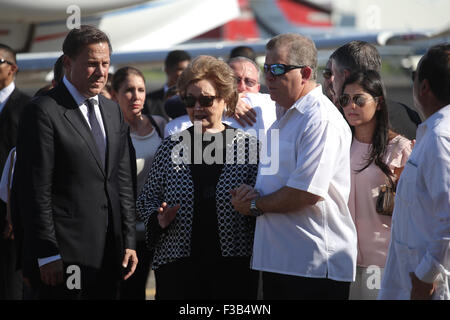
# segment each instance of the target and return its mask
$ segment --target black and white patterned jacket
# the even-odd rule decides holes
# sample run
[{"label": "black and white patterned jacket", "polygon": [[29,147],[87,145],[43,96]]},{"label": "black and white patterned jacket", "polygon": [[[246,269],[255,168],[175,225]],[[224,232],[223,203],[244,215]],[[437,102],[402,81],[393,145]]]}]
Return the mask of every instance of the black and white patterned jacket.
[{"label": "black and white patterned jacket", "polygon": [[[154,250],[153,269],[177,259],[190,256],[194,203],[194,186],[189,165],[183,157],[190,153],[188,144],[177,139],[188,131],[186,130],[179,134],[166,138],[158,149],[147,180],[137,200],[137,207],[138,217],[145,222],[147,247]],[[243,215],[235,211],[231,203],[231,197],[229,190],[237,187],[244,183],[253,186],[255,185],[258,166],[258,142],[256,138],[240,130],[234,130],[235,136],[227,147],[227,160],[223,167],[216,189],[216,203],[220,246],[223,257],[251,256],[253,244],[255,218]],[[155,234],[159,227],[156,217],[157,210],[164,201],[169,207],[181,204],[175,218],[169,226],[159,235],[155,238]]]}]

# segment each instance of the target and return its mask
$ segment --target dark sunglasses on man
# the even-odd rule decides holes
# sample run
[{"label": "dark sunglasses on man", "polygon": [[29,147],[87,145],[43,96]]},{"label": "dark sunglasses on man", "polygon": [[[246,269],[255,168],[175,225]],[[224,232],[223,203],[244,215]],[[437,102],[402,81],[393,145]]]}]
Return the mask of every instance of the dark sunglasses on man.
[{"label": "dark sunglasses on man", "polygon": [[274,76],[280,76],[286,73],[291,70],[296,69],[308,67],[304,65],[300,66],[292,65],[278,64],[274,64],[268,65],[270,64],[264,64],[264,73],[268,73],[270,70],[270,73]]},{"label": "dark sunglasses on man", "polygon": [[[371,100],[371,99],[366,97],[362,95],[356,95],[352,97],[347,94],[343,94],[339,97],[338,101],[339,105],[343,108],[350,104],[352,102],[356,105],[361,108],[365,106],[367,102]],[[377,101],[377,98],[373,98],[373,100]]]},{"label": "dark sunglasses on man", "polygon": [[184,103],[187,108],[193,108],[195,105],[197,101],[201,107],[210,107],[214,104],[214,100],[218,97],[214,96],[208,96],[200,95],[199,97],[195,97],[190,95],[186,96],[182,99]]},{"label": "dark sunglasses on man", "polygon": [[4,63],[6,63],[12,66],[13,65],[15,64],[3,58],[1,58],[0,61],[0,65]]}]

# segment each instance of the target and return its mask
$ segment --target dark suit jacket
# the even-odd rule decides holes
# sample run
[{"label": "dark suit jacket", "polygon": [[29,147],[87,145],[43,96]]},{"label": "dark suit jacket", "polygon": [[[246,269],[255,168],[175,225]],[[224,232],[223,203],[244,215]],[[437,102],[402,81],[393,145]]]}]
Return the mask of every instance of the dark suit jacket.
[{"label": "dark suit jacket", "polygon": [[170,120],[164,108],[165,95],[164,88],[151,92],[146,95],[146,100],[144,105],[143,112],[144,114],[153,115],[159,115],[166,119],[168,121]]},{"label": "dark suit jacket", "polygon": [[[119,107],[115,102],[99,96],[99,102],[107,138],[106,171],[102,167],[100,158],[88,124],[66,87],[62,83],[44,96],[33,98],[26,108],[20,123],[16,167],[13,185],[13,211],[19,212],[24,230],[24,274],[30,273],[31,277],[36,269],[36,259],[60,254],[64,263],[78,265],[100,270],[108,223],[112,224],[116,248],[117,266],[121,263],[125,248],[135,249],[135,199],[133,190],[128,130]],[[109,211],[113,221],[108,220]]]},{"label": "dark suit jacket", "polygon": [[[16,87],[9,97],[5,105],[0,114],[0,170],[3,170],[6,160],[11,149],[16,146],[18,128],[20,115],[25,105],[30,99],[30,97],[19,90]],[[6,214],[6,205],[0,200],[0,230],[3,230],[4,226],[4,221]]]},{"label": "dark suit jacket", "polygon": [[411,140],[415,139],[417,126],[421,123],[421,119],[417,112],[403,104],[398,102],[387,99],[386,101],[388,109],[389,120],[392,130],[402,135]]}]

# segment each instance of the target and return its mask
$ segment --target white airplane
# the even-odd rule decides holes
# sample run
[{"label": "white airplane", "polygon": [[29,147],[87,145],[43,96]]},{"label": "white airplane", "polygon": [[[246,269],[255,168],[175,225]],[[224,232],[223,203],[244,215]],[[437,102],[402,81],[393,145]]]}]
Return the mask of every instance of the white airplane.
[{"label": "white airplane", "polygon": [[[52,69],[54,63],[61,53],[61,44],[71,25],[78,23],[96,25],[110,36],[113,48],[112,64],[116,66],[156,62],[162,62],[169,50],[180,49],[186,50],[193,56],[205,54],[226,58],[232,48],[239,45],[247,45],[253,48],[257,54],[263,55],[268,37],[285,32],[296,32],[308,35],[314,40],[319,51],[319,62],[324,63],[333,49],[352,40],[364,40],[380,47],[380,52],[393,52],[406,56],[414,55],[418,50],[410,43],[417,43],[421,46],[432,37],[443,37],[432,32],[402,32],[359,30],[355,28],[315,27],[294,24],[287,19],[273,0],[247,0],[264,39],[237,42],[221,41],[189,43],[184,42],[230,21],[240,16],[239,6],[242,0],[61,0],[2,0],[2,8],[0,15],[0,43],[6,43],[25,53],[18,54],[18,62],[21,72]],[[392,43],[396,44],[395,48],[384,46]],[[318,9],[313,14],[324,13]]]},{"label": "white airplane", "polygon": [[176,44],[186,41],[227,22],[239,16],[238,0],[84,0],[1,0],[0,21],[0,43],[6,43],[19,52],[49,52],[61,50],[61,44],[69,30],[80,24],[90,24],[98,27],[109,35],[114,50],[118,52],[125,51],[138,51],[154,49],[166,49]]}]

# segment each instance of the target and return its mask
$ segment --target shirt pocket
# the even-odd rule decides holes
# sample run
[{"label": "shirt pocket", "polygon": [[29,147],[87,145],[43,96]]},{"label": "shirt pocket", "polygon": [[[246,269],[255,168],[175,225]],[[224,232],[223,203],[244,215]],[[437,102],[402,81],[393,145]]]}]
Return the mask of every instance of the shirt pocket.
[{"label": "shirt pocket", "polygon": [[402,205],[409,206],[415,206],[415,202],[417,194],[416,184],[417,176],[418,169],[416,164],[410,160],[408,160],[402,173],[397,187],[396,194],[396,201],[402,201]]},{"label": "shirt pocket", "polygon": [[290,142],[279,140],[279,146],[278,155],[272,153],[272,162],[274,157],[279,157],[279,175],[284,178],[288,178],[292,172],[294,172],[296,165],[296,151],[294,142]]}]

